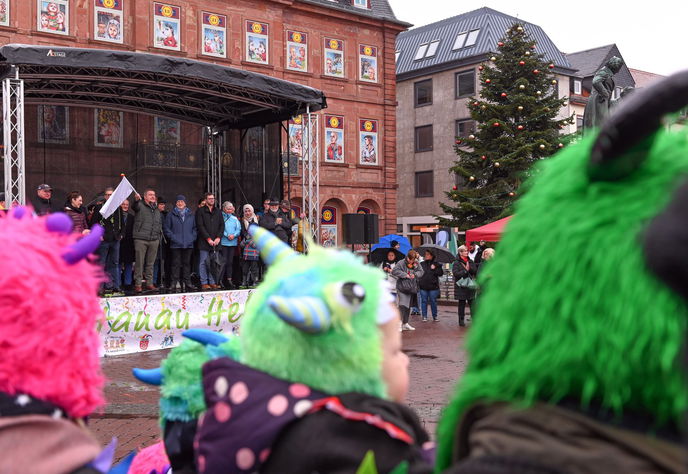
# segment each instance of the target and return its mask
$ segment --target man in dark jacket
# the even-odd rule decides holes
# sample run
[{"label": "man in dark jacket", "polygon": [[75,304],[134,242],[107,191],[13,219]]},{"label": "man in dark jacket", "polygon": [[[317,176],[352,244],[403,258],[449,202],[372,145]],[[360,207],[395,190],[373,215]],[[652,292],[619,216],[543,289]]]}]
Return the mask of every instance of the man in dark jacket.
[{"label": "man in dark jacket", "polygon": [[224,227],[224,222],[219,208],[217,207],[214,194],[208,192],[205,197],[206,202],[206,206],[199,208],[196,214],[197,238],[197,243],[200,255],[199,271],[201,280],[201,288],[204,290],[220,288],[207,265],[207,260],[210,252],[213,250],[219,251],[219,247]]},{"label": "man in dark jacket", "polygon": [[420,263],[424,272],[418,282],[421,304],[422,322],[428,322],[427,311],[427,304],[430,303],[434,323],[438,321],[437,304],[437,299],[440,293],[439,284],[439,279],[443,274],[443,270],[441,264],[435,262],[435,253],[431,250],[425,250],[424,261]]},{"label": "man in dark jacket", "polygon": [[[120,243],[123,236],[123,212],[120,206],[108,218],[104,218],[100,212],[104,204],[103,202],[95,207],[91,224],[98,223],[104,228],[104,234],[101,238],[101,243],[98,249],[98,253],[101,264],[105,267],[106,272],[111,279],[104,284],[105,291],[111,291],[115,293],[121,293],[121,274],[119,265]],[[112,187],[107,187],[104,192],[104,196],[106,201],[111,197],[114,191]]]},{"label": "man in dark jacket", "polygon": [[191,258],[195,241],[196,243],[197,233],[196,223],[193,213],[187,206],[185,195],[178,195],[174,209],[168,213],[164,221],[164,233],[169,243],[170,247],[172,260],[171,273],[171,281],[170,288],[172,292],[176,292],[177,284],[181,283],[185,292],[191,289],[190,273]]},{"label": "man in dark jacket", "polygon": [[273,233],[282,241],[289,244],[289,235],[291,232],[291,221],[288,216],[283,213],[279,210],[279,202],[275,199],[271,199],[268,211],[259,219],[259,225],[265,228]]},{"label": "man in dark jacket", "polygon": [[148,290],[155,290],[157,289],[153,283],[153,268],[162,232],[162,215],[158,209],[156,203],[156,194],[154,190],[149,189],[144,192],[143,203],[139,194],[134,195],[136,199],[132,207],[135,213],[135,217],[133,235],[135,251],[135,273],[134,278],[135,292],[140,293],[142,290],[142,280],[144,272]]},{"label": "man in dark jacket", "polygon": [[62,208],[59,204],[53,202],[52,197],[52,189],[50,185],[46,184],[42,184],[37,187],[37,194],[31,200],[34,210],[37,215],[41,215],[50,214],[54,212],[59,212]]}]

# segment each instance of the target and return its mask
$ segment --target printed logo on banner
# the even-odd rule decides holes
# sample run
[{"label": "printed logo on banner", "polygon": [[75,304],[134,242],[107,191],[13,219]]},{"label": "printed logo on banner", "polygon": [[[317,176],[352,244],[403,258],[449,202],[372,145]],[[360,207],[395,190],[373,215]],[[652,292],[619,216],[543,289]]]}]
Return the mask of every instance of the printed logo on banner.
[{"label": "printed logo on banner", "polygon": [[304,72],[307,72],[308,68],[307,64],[308,58],[307,33],[293,31],[287,30],[286,56],[287,58],[286,69]]},{"label": "printed logo on banner", "polygon": [[344,163],[344,120],[342,116],[325,115],[325,161]]},{"label": "printed logo on banner", "polygon": [[246,49],[246,61],[262,64],[269,64],[269,35],[268,24],[249,20],[246,23],[246,43],[245,41]]},{"label": "printed logo on banner", "polygon": [[329,38],[324,39],[325,44],[324,51],[324,71],[325,75],[336,77],[344,78],[344,60],[343,41]]},{"label": "printed logo on banner", "polygon": [[226,37],[227,33],[226,28],[227,23],[226,16],[213,13],[203,12],[202,15],[201,47],[203,55],[226,58]]},{"label": "printed logo on banner", "polygon": [[165,49],[181,51],[181,31],[180,27],[181,7],[157,2],[154,5],[154,23],[153,25],[154,47]]},{"label": "printed logo on banner", "polygon": [[369,82],[378,82],[378,50],[375,46],[359,45],[359,80]]},{"label": "printed logo on banner", "polygon": [[359,120],[360,164],[369,165],[378,165],[378,152],[377,148],[378,144],[378,120],[365,120]]}]

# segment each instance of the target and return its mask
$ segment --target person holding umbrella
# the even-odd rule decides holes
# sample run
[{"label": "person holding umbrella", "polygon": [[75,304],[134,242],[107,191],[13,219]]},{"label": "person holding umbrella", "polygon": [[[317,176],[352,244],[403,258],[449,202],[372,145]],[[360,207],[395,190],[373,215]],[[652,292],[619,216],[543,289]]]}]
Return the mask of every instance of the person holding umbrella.
[{"label": "person holding umbrella", "polygon": [[428,322],[427,309],[428,302],[430,304],[433,320],[433,322],[438,322],[437,301],[440,292],[439,285],[439,279],[443,274],[443,270],[441,265],[435,261],[435,254],[433,250],[429,249],[425,251],[424,260],[420,265],[424,272],[418,282],[421,304],[422,322]]}]

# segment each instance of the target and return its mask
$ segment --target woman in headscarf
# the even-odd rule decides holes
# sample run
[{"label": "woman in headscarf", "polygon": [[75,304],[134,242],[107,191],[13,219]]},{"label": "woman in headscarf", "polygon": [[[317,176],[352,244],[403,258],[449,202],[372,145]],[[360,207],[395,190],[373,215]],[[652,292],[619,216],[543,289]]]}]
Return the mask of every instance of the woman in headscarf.
[{"label": "woman in headscarf", "polygon": [[[477,268],[474,262],[468,256],[468,249],[464,244],[458,248],[458,258],[454,263],[452,269],[454,280],[456,282],[463,278],[469,278],[474,279],[477,273]],[[467,304],[472,312],[472,303],[475,298],[476,290],[455,286],[455,295],[458,302],[458,314],[459,326],[465,326],[465,309]]]},{"label": "woman in headscarf", "polygon": [[258,219],[254,212],[254,207],[250,204],[243,205],[243,213],[241,221],[240,242],[241,252],[242,288],[246,288],[250,286],[255,286],[258,282],[258,268],[259,252],[248,230],[249,226],[252,224],[258,225]]}]

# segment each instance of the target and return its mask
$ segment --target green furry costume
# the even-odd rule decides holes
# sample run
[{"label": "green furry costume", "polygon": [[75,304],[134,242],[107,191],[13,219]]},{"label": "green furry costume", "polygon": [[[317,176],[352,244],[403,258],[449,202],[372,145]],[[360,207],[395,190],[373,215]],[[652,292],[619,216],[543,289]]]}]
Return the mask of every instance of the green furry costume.
[{"label": "green furry costume", "polygon": [[542,164],[529,192],[519,202],[493,259],[481,275],[490,277],[477,308],[477,324],[471,329],[467,344],[470,362],[438,427],[439,445],[436,472],[442,471],[454,463],[458,456],[455,436],[464,414],[476,403],[506,402],[515,410],[530,408],[539,402],[555,404],[565,399],[574,399],[584,411],[592,403],[620,417],[628,412],[649,414],[657,428],[680,421],[688,404],[688,393],[679,358],[686,336],[687,304],[649,271],[644,260],[641,241],[648,222],[664,209],[688,172],[688,138],[685,132],[660,131],[628,153],[643,153],[650,147],[647,158],[632,172],[620,180],[592,180],[588,174],[592,139],[588,138]]}]

